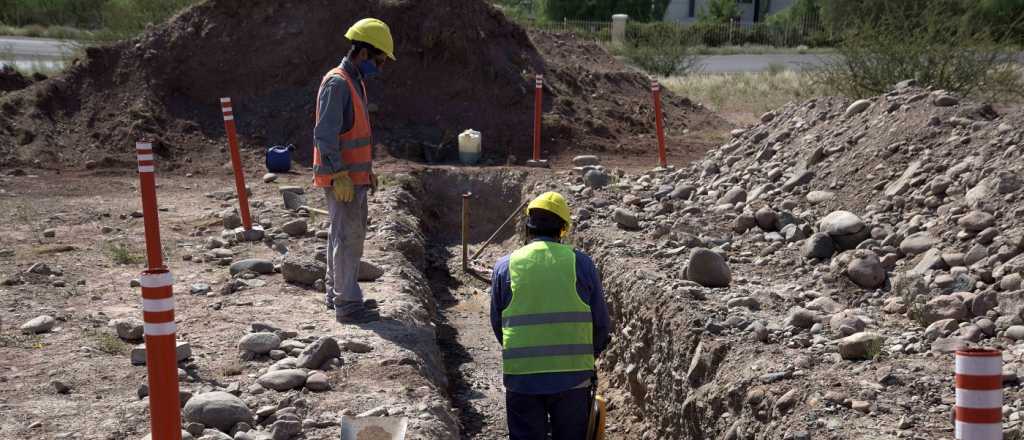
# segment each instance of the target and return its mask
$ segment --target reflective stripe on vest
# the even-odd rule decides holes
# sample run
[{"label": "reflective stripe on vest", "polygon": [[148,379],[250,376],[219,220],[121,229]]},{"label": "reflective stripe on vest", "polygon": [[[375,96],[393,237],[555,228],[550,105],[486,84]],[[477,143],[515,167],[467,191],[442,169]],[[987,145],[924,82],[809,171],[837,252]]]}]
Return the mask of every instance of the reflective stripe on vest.
[{"label": "reflective stripe on vest", "polygon": [[[357,92],[348,74],[340,66],[327,73],[322,81],[321,90],[331,77],[342,77],[349,88],[353,107],[354,120],[352,128],[347,132],[339,134],[339,146],[341,150],[342,163],[346,165],[350,177],[355,185],[370,185],[370,174],[372,170],[372,139],[371,128],[368,115],[364,101]],[[319,187],[331,187],[331,170],[325,169],[320,159],[319,150],[314,141],[313,154],[314,186]],[[317,121],[319,121],[319,92],[317,102]],[[361,84],[363,89],[363,96],[366,96],[365,84]]]},{"label": "reflective stripe on vest", "polygon": [[503,365],[505,374],[516,375],[558,372],[589,371],[594,370],[593,337],[593,326],[590,306],[581,300],[576,289],[576,255],[571,247],[553,242],[537,241],[515,251],[510,258],[509,266],[512,291],[511,303],[502,311]]}]

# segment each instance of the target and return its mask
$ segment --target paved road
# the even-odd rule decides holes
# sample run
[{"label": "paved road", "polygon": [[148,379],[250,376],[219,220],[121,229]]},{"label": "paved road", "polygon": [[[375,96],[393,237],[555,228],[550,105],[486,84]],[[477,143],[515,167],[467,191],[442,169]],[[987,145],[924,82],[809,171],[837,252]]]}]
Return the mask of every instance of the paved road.
[{"label": "paved road", "polygon": [[[800,70],[820,64],[827,54],[765,54],[761,55],[712,55],[700,57],[701,70],[706,73],[729,73],[766,71],[776,66],[791,70]],[[8,62],[12,59],[18,67],[26,68],[40,64],[56,67],[62,66],[66,55],[72,51],[75,43],[61,40],[34,38],[0,37],[0,63]],[[1024,63],[1024,52],[1017,57]]]},{"label": "paved road", "polygon": [[30,70],[34,67],[45,67],[49,69],[59,69],[64,63],[66,58],[75,48],[75,42],[50,39],[13,37],[0,37],[0,64],[8,64],[13,63],[16,67]]},{"label": "paved road", "polygon": [[[9,62],[13,60],[19,67],[28,68],[34,64],[42,64],[60,67],[67,53],[73,50],[73,43],[59,40],[35,38],[5,37],[0,37],[0,62]],[[812,65],[821,61],[818,55],[783,54],[768,54],[766,55],[728,55],[704,56],[700,59],[703,71],[709,73],[751,72],[766,71],[773,65],[783,66],[788,69],[798,70],[807,65]]]},{"label": "paved road", "polygon": [[808,67],[821,64],[823,57],[830,56],[825,54],[766,54],[762,55],[712,55],[699,57],[702,71],[706,73],[730,73],[767,71],[774,66],[778,66],[790,70],[801,70]]}]

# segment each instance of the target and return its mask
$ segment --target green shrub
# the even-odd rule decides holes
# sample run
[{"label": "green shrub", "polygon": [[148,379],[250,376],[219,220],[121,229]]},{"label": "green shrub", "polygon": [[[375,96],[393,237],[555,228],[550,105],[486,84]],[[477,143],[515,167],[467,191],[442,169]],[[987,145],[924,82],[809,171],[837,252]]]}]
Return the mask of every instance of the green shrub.
[{"label": "green shrub", "polygon": [[659,22],[647,24],[634,24],[627,26],[626,45],[617,49],[618,53],[629,59],[633,64],[649,73],[666,77],[678,74],[685,74],[695,69],[697,62],[696,52],[694,50],[691,37],[686,28],[672,23]]},{"label": "green shrub", "polygon": [[741,11],[736,0],[709,0],[700,10],[698,14],[698,21],[705,23],[729,23],[735,18],[741,16]]},{"label": "green shrub", "polygon": [[936,3],[918,7],[911,2],[891,4],[879,19],[864,19],[850,25],[837,48],[837,56],[824,59],[824,65],[813,73],[817,81],[825,84],[851,97],[861,97],[885,93],[897,82],[908,79],[916,79],[922,86],[942,89],[966,95],[977,93],[1010,93],[1019,95],[1023,85],[1014,60],[1015,49],[1005,35],[998,36],[986,31],[976,29],[972,23],[963,21]]},{"label": "green shrub", "polygon": [[144,260],[143,256],[139,254],[136,250],[123,243],[107,243],[107,252],[111,259],[115,264],[130,265],[141,264]]}]

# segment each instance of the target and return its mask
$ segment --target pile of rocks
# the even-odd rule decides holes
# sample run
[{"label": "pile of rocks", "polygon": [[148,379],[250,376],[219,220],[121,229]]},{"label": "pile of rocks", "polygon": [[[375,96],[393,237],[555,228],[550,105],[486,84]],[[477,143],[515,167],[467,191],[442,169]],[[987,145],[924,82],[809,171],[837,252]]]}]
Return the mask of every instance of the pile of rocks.
[{"label": "pile of rocks", "polygon": [[[374,348],[365,343],[351,340],[339,342],[331,336],[313,336],[299,337],[297,332],[280,329],[271,323],[255,322],[238,343],[239,356],[244,365],[255,368],[254,381],[247,386],[237,382],[226,384],[195,382],[200,388],[196,391],[182,390],[183,418],[183,438],[251,440],[286,440],[299,437],[308,430],[327,428],[337,425],[336,415],[315,416],[307,393],[330,391],[330,373],[343,365],[343,352],[355,356],[372,352]],[[147,399],[149,392],[148,387],[144,384],[139,387],[139,399]],[[179,370],[180,379],[191,382],[190,373]]]},{"label": "pile of rocks", "polygon": [[[619,314],[622,343],[611,344],[605,365],[610,382],[628,391],[628,403],[663,415],[655,425],[675,429],[659,433],[673,436],[690,429],[670,420],[720,415],[686,413],[697,408],[716,408],[737,384],[752,380],[772,383],[793,376],[790,356],[755,358],[785,374],[752,378],[742,371],[751,360],[743,356],[765,344],[799,354],[796,370],[814,393],[829,388],[836,372],[816,365],[872,359],[901,376],[914,364],[913,379],[879,382],[888,393],[910,392],[939,400],[948,394],[948,359],[919,361],[973,345],[1001,346],[1007,353],[1007,384],[1015,384],[1024,335],[1024,198],[1020,144],[1024,145],[1024,111],[1000,116],[987,106],[964,102],[948,93],[903,85],[889,94],[852,103],[838,98],[823,98],[790,105],[766,115],[760,124],[733,132],[732,140],[685,169],[656,169],[636,175],[623,174],[606,188],[588,186],[577,173],[564,175],[576,209],[577,244],[601,260],[611,301]],[[686,371],[698,358],[708,360],[702,367],[723,386],[697,393],[675,395],[667,371]],[[852,410],[858,414],[890,411],[891,399],[873,391],[869,398],[817,396],[818,401],[835,402],[834,411]],[[705,357],[692,347],[662,347],[658,340],[694,340],[682,329],[698,327],[703,347],[730,344],[726,355]],[[750,427],[761,410],[732,412],[732,435]],[[810,411],[781,388],[774,408],[786,407],[784,414]],[[900,434],[918,424],[938,423],[910,414],[892,428]],[[692,407],[662,408],[654,402],[704,399]],[[931,409],[936,414],[950,409],[943,403]],[[663,324],[666,319],[679,319],[679,324]]]}]

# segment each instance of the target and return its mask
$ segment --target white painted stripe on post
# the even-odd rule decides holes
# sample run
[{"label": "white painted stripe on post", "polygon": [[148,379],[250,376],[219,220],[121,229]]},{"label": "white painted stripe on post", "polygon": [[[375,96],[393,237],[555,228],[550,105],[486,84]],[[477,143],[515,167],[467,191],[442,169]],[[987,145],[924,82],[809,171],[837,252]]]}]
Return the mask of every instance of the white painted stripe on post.
[{"label": "white painted stripe on post", "polygon": [[174,280],[172,275],[169,271],[164,273],[152,274],[144,274],[140,276],[140,286],[146,288],[156,288],[169,286],[173,285]]},{"label": "white painted stripe on post", "polygon": [[154,166],[150,165],[145,165],[147,166],[139,166],[138,168],[139,172],[147,173],[151,173],[155,172],[155,170]]},{"label": "white painted stripe on post", "polygon": [[224,116],[224,118],[225,121],[230,121],[234,120],[234,119],[233,115],[228,115]]},{"label": "white painted stripe on post", "polygon": [[147,312],[162,312],[174,310],[175,306],[174,298],[166,298],[164,299],[143,299],[143,310]]},{"label": "white painted stripe on post", "polygon": [[157,324],[145,323],[144,326],[144,331],[146,335],[156,336],[160,336],[173,335],[176,330],[176,322],[168,322],[166,323],[161,323]]},{"label": "white painted stripe on post", "polygon": [[1002,390],[990,390],[982,391],[976,390],[956,389],[956,406],[960,407],[984,409],[1001,408],[1003,404],[1003,394]]},{"label": "white painted stripe on post", "polygon": [[152,143],[146,142],[141,142],[136,144],[136,146],[137,150],[141,150],[152,149]]},{"label": "white painted stripe on post", "polygon": [[152,154],[139,154],[137,157],[139,161],[149,161],[154,160],[154,155]]},{"label": "white painted stripe on post", "polygon": [[956,356],[955,365],[955,372],[959,374],[985,376],[1002,376],[1002,356]]},{"label": "white painted stripe on post", "polygon": [[233,111],[233,107],[225,107],[223,108],[222,109],[222,114],[226,114],[234,112]]},{"label": "white painted stripe on post", "polygon": [[220,102],[223,103],[231,103],[231,98],[229,97],[222,97],[224,98],[220,98]]},{"label": "white painted stripe on post", "polygon": [[976,439],[983,440],[987,440],[1002,439],[1002,423],[988,424],[982,424],[964,423],[956,420],[955,437],[957,439],[972,440]]}]

